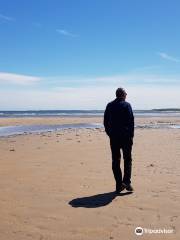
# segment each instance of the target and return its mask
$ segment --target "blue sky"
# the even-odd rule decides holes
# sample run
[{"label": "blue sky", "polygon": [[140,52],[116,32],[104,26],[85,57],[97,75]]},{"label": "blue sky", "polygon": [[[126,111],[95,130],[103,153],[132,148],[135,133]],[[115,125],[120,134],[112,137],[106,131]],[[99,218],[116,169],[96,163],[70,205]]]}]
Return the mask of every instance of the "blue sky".
[{"label": "blue sky", "polygon": [[149,1],[141,0],[63,0],[33,0],[29,1],[19,0],[14,1],[0,0],[0,51],[1,55],[0,66],[0,109],[78,109],[104,109],[107,102],[114,98],[114,93],[117,87],[122,86],[128,91],[128,98],[134,109],[147,109],[163,107],[180,107],[180,98],[178,90],[180,90],[180,34],[179,30],[180,20],[179,12],[180,4],[179,0],[153,0]]}]

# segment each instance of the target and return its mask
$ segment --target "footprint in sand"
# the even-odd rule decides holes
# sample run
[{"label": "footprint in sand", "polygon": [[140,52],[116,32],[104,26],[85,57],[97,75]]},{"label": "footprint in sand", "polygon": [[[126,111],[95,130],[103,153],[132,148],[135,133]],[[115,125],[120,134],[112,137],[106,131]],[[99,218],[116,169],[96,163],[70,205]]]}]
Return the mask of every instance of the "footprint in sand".
[{"label": "footprint in sand", "polygon": [[147,165],[147,167],[154,167],[155,165],[151,163],[150,165]]},{"label": "footprint in sand", "polygon": [[16,151],[15,150],[13,147],[12,149],[8,150],[12,152],[12,151]]},{"label": "footprint in sand", "polygon": [[45,134],[41,134],[41,137],[45,137],[46,135]]},{"label": "footprint in sand", "polygon": [[174,222],[178,217],[176,214],[174,217],[173,215],[170,219],[171,222]]},{"label": "footprint in sand", "polygon": [[169,184],[176,185],[176,182],[169,181]]},{"label": "footprint in sand", "polygon": [[159,197],[159,195],[157,194],[153,194],[152,197]]},{"label": "footprint in sand", "polygon": [[161,218],[159,214],[157,214],[157,218],[159,222]]},{"label": "footprint in sand", "polygon": [[89,188],[89,185],[87,185],[83,184],[82,187],[85,188]]}]

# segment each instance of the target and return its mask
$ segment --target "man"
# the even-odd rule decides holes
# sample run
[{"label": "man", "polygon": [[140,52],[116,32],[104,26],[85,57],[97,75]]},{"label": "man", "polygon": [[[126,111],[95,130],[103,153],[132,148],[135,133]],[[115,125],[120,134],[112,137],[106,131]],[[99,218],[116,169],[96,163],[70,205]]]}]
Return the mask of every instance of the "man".
[{"label": "man", "polygon": [[[132,159],[131,154],[133,142],[134,132],[134,118],[132,109],[130,104],[125,101],[127,93],[123,88],[118,88],[116,91],[116,99],[111,102],[107,104],[106,109],[104,113],[104,124],[105,130],[110,139],[110,144],[112,155],[112,168],[114,176],[116,183],[116,193],[119,193],[125,189],[128,191],[133,191],[131,184],[131,177]],[[122,180],[122,174],[120,166],[121,153],[120,149],[122,149],[124,161],[124,175]]]}]

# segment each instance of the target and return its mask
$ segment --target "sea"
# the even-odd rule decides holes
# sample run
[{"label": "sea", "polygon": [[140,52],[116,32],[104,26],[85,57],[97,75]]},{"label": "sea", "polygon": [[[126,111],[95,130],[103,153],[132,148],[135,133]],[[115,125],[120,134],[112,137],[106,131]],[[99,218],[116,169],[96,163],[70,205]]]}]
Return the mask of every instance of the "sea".
[{"label": "sea", "polygon": [[[68,129],[77,129],[81,128],[92,129],[102,129],[104,124],[96,123],[83,123],[81,124],[70,124],[48,125],[32,125],[0,126],[0,137],[7,137],[17,135],[27,134],[34,133],[39,133],[57,131]],[[12,118],[17,117],[15,118],[42,117],[46,118],[49,117],[87,117],[103,117],[104,111],[102,110],[33,110],[26,111],[0,111],[0,118]],[[134,113],[135,117],[180,117],[180,110],[142,110],[135,110]],[[174,124],[168,123],[170,124],[144,124],[136,125],[135,128],[145,129],[156,129],[160,128],[169,129],[167,128],[174,129],[180,129],[180,124]]]},{"label": "sea", "polygon": [[[78,116],[82,117],[86,117],[86,116],[90,117],[103,116],[104,112],[104,110],[26,110],[22,111],[0,111],[0,118],[4,118],[25,117],[63,117],[67,116],[74,117]],[[134,113],[135,117],[151,117],[156,116],[154,117],[168,116],[177,117],[175,116],[180,116],[180,109],[178,110],[134,110]]]}]

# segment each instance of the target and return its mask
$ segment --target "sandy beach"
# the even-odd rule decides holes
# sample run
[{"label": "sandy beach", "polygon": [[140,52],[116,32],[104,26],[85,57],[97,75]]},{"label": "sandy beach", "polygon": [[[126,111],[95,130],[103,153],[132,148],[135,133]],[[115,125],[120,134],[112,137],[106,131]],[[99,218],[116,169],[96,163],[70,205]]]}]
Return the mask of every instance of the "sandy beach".
[{"label": "sandy beach", "polygon": [[[104,134],[104,129],[70,129],[56,132],[36,133],[0,138],[0,211],[1,215],[0,222],[0,240],[106,240],[111,239],[115,240],[152,239],[180,239],[180,205],[180,173],[179,169],[180,149],[180,129],[136,129],[133,148],[133,162],[132,183],[135,191],[132,195],[124,192],[117,197],[114,193],[114,180],[111,168],[111,156],[108,137]],[[86,118],[62,118],[0,118],[0,126],[5,126],[25,124],[89,123],[93,122],[102,123],[102,117]],[[180,123],[180,118],[136,118],[136,123]],[[148,229],[168,229],[173,230],[173,234],[155,234],[145,233],[140,237],[135,235],[134,231],[137,226]]]}]

